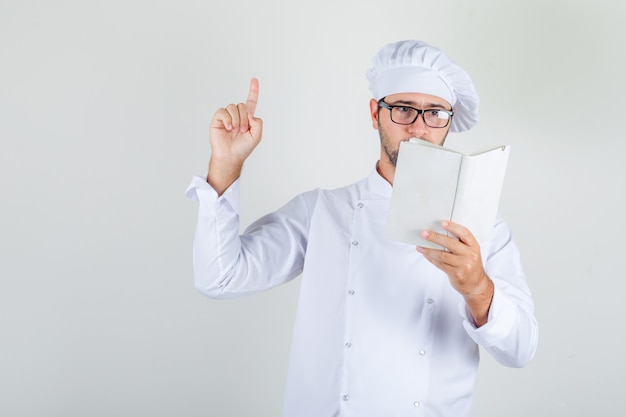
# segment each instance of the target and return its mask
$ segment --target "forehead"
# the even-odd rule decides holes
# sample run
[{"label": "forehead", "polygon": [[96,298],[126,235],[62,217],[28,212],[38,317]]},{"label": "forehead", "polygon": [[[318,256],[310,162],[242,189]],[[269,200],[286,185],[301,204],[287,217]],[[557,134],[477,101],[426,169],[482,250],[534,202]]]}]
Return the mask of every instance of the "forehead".
[{"label": "forehead", "polygon": [[405,104],[420,108],[441,107],[441,108],[450,109],[451,107],[450,103],[444,99],[437,96],[419,93],[398,93],[389,95],[385,99],[385,101],[390,104]]}]

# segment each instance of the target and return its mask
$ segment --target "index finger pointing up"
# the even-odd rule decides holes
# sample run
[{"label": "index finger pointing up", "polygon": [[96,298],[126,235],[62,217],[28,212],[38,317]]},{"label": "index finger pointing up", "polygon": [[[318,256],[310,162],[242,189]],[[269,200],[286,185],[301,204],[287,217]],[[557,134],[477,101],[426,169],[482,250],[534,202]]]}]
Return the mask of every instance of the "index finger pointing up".
[{"label": "index finger pointing up", "polygon": [[252,78],[250,82],[250,87],[248,96],[246,102],[247,109],[251,116],[254,116],[257,104],[258,98],[259,84],[258,79]]}]

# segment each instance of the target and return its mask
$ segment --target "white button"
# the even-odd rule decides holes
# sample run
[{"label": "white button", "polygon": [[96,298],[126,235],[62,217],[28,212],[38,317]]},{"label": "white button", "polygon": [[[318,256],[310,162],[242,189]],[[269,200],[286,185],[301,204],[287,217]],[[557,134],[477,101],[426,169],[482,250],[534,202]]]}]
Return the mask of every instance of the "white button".
[{"label": "white button", "polygon": [[352,346],[350,342],[346,342],[345,345],[345,347],[350,348]]},{"label": "white button", "polygon": [[347,395],[343,395],[342,398],[343,401],[347,401],[349,400],[349,396]]},{"label": "white button", "polygon": [[419,354],[423,356],[423,354],[424,356],[426,352],[425,351],[425,350],[421,350],[420,349]]},{"label": "white button", "polygon": [[358,246],[359,242],[355,240],[356,241],[352,241],[352,245],[354,246]]},{"label": "white button", "polygon": [[355,291],[353,290],[349,290],[348,293],[350,295],[354,295],[355,293]]},{"label": "white button", "polygon": [[414,403],[414,407],[420,407],[420,403],[419,401],[415,401]]},{"label": "white button", "polygon": [[359,202],[357,206],[359,207],[357,208],[363,208],[364,206],[365,205],[361,202]]},{"label": "white button", "polygon": [[427,301],[428,304],[431,304],[435,301],[431,298],[428,298]]}]

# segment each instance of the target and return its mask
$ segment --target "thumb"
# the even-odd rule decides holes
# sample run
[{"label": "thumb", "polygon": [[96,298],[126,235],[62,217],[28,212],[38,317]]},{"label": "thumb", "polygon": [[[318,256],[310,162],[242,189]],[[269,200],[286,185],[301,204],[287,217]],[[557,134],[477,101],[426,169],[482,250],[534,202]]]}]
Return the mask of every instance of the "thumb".
[{"label": "thumb", "polygon": [[261,140],[262,135],[263,123],[262,119],[260,118],[255,117],[250,114],[248,114],[249,131],[250,131],[251,136],[255,139],[257,143]]}]

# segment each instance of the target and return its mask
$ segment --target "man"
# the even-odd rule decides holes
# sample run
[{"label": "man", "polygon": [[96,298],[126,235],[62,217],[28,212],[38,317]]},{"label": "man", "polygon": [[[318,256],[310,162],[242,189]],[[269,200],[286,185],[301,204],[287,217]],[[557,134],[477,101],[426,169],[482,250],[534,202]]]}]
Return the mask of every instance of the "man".
[{"label": "man", "polygon": [[478,122],[478,99],[469,75],[439,50],[420,41],[402,41],[384,46],[373,60],[367,75],[373,96],[370,102],[371,121],[381,138],[380,159],[368,177],[343,189],[306,191],[275,212],[260,218],[239,235],[239,179],[243,163],[262,138],[262,121],[254,115],[258,97],[258,80],[252,79],[247,102],[218,109],[211,123],[210,137],[212,150],[207,179],[194,177],[187,194],[200,201],[194,249],[195,286],[206,296],[217,298],[235,297],[261,292],[302,275],[302,280],[292,347],[283,416],[359,416],[467,416],[470,412],[473,385],[479,358],[479,345],[505,366],[522,367],[533,357],[537,342],[537,324],[533,314],[533,303],[522,268],[519,255],[507,225],[499,216],[488,241],[479,246],[469,229],[449,221],[442,225],[458,239],[427,231],[422,236],[443,246],[445,250],[426,249],[384,239],[383,233],[400,142],[415,138],[442,145],[449,131],[466,131]]}]

